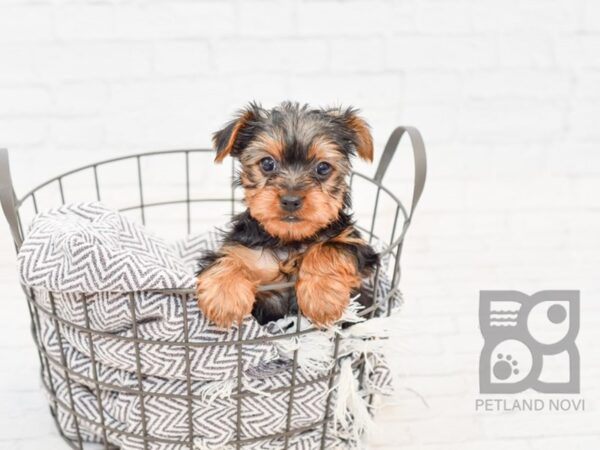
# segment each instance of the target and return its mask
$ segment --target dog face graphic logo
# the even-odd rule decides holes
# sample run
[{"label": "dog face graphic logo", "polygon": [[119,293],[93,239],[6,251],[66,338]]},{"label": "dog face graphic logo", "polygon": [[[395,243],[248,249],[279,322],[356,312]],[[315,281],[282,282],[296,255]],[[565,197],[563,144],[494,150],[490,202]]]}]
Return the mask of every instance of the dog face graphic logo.
[{"label": "dog face graphic logo", "polygon": [[479,315],[480,327],[484,340],[484,344],[480,357],[480,392],[485,394],[500,393],[518,393],[530,388],[542,393],[579,393],[579,354],[575,343],[575,339],[579,330],[579,291],[541,291],[531,296],[515,291],[481,291]]}]

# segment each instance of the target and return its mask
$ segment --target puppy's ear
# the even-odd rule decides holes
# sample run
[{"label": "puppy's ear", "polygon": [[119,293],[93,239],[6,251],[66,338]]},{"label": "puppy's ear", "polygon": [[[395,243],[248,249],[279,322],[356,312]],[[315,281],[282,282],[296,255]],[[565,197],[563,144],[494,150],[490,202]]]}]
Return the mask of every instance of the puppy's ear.
[{"label": "puppy's ear", "polygon": [[214,162],[221,163],[223,159],[229,155],[234,156],[238,156],[240,152],[252,136],[252,122],[257,121],[258,110],[258,106],[251,103],[248,107],[240,111],[235,119],[231,121],[222,129],[213,134],[213,145],[217,152]]},{"label": "puppy's ear", "polygon": [[357,115],[358,111],[353,108],[349,108],[344,111],[342,116],[346,125],[354,135],[354,139],[358,156],[364,160],[371,162],[373,161],[374,152],[373,141],[369,126],[366,121]]}]

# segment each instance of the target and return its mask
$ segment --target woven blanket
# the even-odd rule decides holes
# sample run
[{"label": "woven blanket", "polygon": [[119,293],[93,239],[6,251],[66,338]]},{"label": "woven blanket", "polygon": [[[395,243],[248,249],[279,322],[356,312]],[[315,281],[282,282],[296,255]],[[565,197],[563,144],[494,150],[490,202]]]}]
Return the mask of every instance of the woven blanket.
[{"label": "woven blanket", "polygon": [[[44,354],[43,382],[49,394],[50,407],[66,437],[87,442],[106,441],[123,449],[188,450],[190,434],[197,449],[223,449],[239,435],[245,449],[282,449],[283,439],[272,435],[291,429],[304,428],[289,438],[289,449],[320,448],[322,425],[314,425],[323,420],[328,396],[336,416],[330,421],[326,448],[355,445],[365,424],[356,424],[359,414],[352,396],[362,399],[373,393],[385,394],[391,391],[391,374],[380,350],[364,345],[372,335],[340,331],[339,355],[345,356],[332,391],[326,373],[333,367],[333,340],[336,330],[310,332],[299,338],[282,338],[281,334],[297,328],[288,324],[293,317],[262,327],[250,316],[239,326],[226,331],[213,326],[198,309],[193,294],[165,293],[164,289],[193,289],[195,261],[205,252],[219,247],[218,232],[188,237],[171,244],[147,231],[143,226],[97,202],[66,205],[37,215],[18,254],[18,266],[22,284],[33,291],[40,312],[36,315],[37,341]],[[287,424],[293,352],[298,349],[291,419]],[[369,361],[365,382],[358,386],[356,364],[361,357]],[[380,298],[389,292],[389,283],[383,277],[374,288]],[[265,338],[269,340],[235,346],[240,337],[249,340]],[[238,402],[242,425],[237,431]],[[393,305],[401,303],[398,295],[392,296]],[[341,383],[345,371],[347,379],[342,393]],[[239,383],[242,388],[241,400],[236,396]],[[349,328],[359,330],[366,322]],[[188,335],[189,346],[182,345]],[[73,409],[80,418],[74,421]]]}]

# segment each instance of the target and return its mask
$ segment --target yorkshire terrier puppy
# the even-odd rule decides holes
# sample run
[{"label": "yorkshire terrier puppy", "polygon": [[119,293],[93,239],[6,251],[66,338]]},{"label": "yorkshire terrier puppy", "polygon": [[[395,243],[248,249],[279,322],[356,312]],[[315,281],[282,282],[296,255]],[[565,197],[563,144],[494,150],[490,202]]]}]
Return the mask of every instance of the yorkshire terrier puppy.
[{"label": "yorkshire terrier puppy", "polygon": [[[373,158],[373,144],[368,124],[352,108],[310,109],[307,105],[285,102],[270,111],[252,103],[213,137],[217,163],[229,156],[237,158],[241,165],[236,182],[244,188],[246,211],[234,217],[229,231],[224,234],[222,248],[201,258],[197,278],[197,297],[200,310],[216,325],[227,328],[251,314],[262,324],[280,318],[298,309],[318,327],[328,327],[340,318],[352,295],[360,291],[362,279],[371,274],[379,261],[378,255],[361,237],[354,225],[350,210],[350,197],[348,179],[351,169],[351,157],[355,155],[371,162]],[[258,285],[289,281],[295,281],[295,298],[257,291]],[[361,295],[360,302],[366,305],[373,301]]]}]

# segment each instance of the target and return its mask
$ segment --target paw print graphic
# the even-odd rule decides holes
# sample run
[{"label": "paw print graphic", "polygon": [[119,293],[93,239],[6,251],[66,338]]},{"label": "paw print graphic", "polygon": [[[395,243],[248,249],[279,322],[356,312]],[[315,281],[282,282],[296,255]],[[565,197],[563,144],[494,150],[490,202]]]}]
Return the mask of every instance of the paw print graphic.
[{"label": "paw print graphic", "polygon": [[500,380],[508,380],[511,376],[519,374],[518,361],[514,359],[511,354],[504,355],[501,353],[497,353],[497,360],[493,367],[493,372],[495,377]]}]

